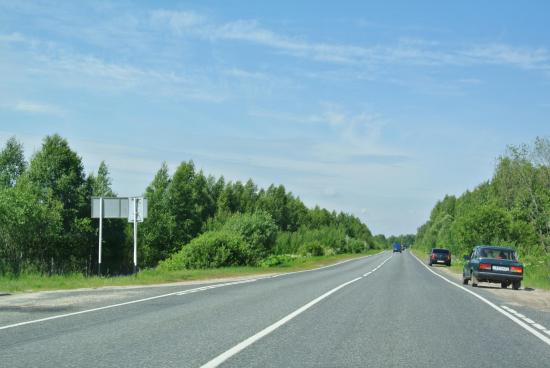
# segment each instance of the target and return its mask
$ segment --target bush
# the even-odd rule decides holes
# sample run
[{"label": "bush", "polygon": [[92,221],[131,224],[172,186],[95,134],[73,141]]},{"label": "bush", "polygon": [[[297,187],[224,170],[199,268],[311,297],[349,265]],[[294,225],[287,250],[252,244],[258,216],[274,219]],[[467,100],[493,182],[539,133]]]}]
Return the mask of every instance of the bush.
[{"label": "bush", "polygon": [[159,264],[159,268],[169,270],[224,267],[247,265],[253,263],[253,257],[249,252],[249,248],[242,236],[234,232],[224,231],[209,231],[192,240],[189,244],[185,246],[178,252]]},{"label": "bush", "polygon": [[282,255],[272,255],[268,257],[261,261],[260,265],[263,267],[288,267],[296,263],[296,260],[300,258],[298,255],[291,255],[286,254]]},{"label": "bush", "polygon": [[367,248],[364,242],[360,240],[351,238],[353,239],[348,239],[345,249],[347,253],[360,253],[364,252]]},{"label": "bush", "polygon": [[299,249],[299,254],[307,256],[320,256],[324,255],[325,251],[325,249],[319,241],[309,241],[311,242],[304,243]]},{"label": "bush", "polygon": [[240,214],[240,213],[232,215],[225,223],[222,227],[222,230],[239,234],[245,241],[247,249],[247,253],[251,256],[254,261],[258,261],[271,253],[275,243],[277,234],[277,227],[273,219],[270,214],[264,211],[258,211],[254,213]]}]

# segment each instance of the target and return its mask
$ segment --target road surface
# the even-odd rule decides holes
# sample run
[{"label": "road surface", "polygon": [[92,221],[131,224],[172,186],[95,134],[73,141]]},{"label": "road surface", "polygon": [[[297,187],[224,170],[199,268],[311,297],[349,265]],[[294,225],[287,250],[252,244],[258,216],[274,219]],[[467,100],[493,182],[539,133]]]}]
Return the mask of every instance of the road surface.
[{"label": "road surface", "polygon": [[[383,253],[316,270],[236,282],[209,284],[110,291],[109,298],[100,298],[106,291],[82,291],[44,294],[44,299],[39,302],[15,306],[0,302],[0,367],[7,367],[356,367],[465,367],[469,366],[508,367],[548,367],[550,360],[550,332],[542,325],[548,321],[548,314],[537,315],[538,321],[527,321],[501,308],[502,302],[489,293],[467,286],[466,290],[432,272],[410,253]],[[71,298],[83,301],[64,308],[46,302],[52,298]]]}]

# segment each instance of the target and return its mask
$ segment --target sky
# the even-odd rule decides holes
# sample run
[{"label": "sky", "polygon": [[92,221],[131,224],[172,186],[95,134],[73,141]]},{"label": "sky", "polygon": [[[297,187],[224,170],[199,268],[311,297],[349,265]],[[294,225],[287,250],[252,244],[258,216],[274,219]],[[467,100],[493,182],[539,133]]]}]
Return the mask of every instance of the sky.
[{"label": "sky", "polygon": [[87,173],[95,172],[103,159],[110,169],[114,189],[120,196],[141,195],[164,160],[173,172],[182,161],[193,160],[198,170],[233,181],[252,178],[260,187],[281,183],[306,203],[355,214],[375,233],[393,234],[412,233],[428,219],[432,206],[446,194],[458,195],[491,178],[498,158],[509,144],[531,143],[536,137],[550,135],[550,3],[546,1],[413,1],[172,1],[137,2],[117,1],[0,1],[0,146],[12,135],[22,142],[28,159],[39,149],[44,136],[59,133],[82,158]]}]

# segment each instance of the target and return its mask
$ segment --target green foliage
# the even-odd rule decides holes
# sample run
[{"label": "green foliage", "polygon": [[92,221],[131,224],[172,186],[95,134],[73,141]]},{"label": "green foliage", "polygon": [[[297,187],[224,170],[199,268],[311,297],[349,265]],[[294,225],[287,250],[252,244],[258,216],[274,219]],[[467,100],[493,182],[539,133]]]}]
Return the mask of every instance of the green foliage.
[{"label": "green foliage", "polygon": [[6,143],[5,147],[0,152],[0,187],[13,187],[15,184],[18,178],[26,169],[27,164],[24,158],[23,147],[13,136]]},{"label": "green foliage", "polygon": [[307,242],[303,244],[299,247],[298,252],[300,255],[309,256],[320,256],[324,255],[325,250],[322,244],[317,240],[313,240]]},{"label": "green foliage", "polygon": [[265,257],[271,252],[276,240],[277,232],[277,227],[270,214],[261,210],[259,210],[253,213],[243,214],[235,214],[229,217],[221,229],[239,234],[245,241],[248,248],[247,252],[255,262]]},{"label": "green foliage", "polygon": [[524,145],[508,147],[505,155],[499,158],[492,180],[481,184],[472,191],[468,191],[459,197],[447,196],[434,207],[428,221],[417,230],[416,245],[426,251],[433,247],[440,246],[449,248],[456,254],[467,254],[475,244],[495,244],[515,246],[521,255],[542,258],[547,257],[550,251],[550,176],[550,140],[546,138],[537,138],[532,146]]},{"label": "green foliage", "polygon": [[249,249],[246,244],[245,240],[237,233],[226,231],[210,231],[202,234],[194,239],[180,251],[158,265],[162,269],[174,270],[181,269],[198,269],[224,267],[231,266],[248,265],[252,263],[252,255],[248,253]]},{"label": "green foliage", "polygon": [[266,258],[260,262],[260,267],[289,267],[296,264],[296,260],[300,258],[300,255],[285,254],[280,255],[271,255]]}]

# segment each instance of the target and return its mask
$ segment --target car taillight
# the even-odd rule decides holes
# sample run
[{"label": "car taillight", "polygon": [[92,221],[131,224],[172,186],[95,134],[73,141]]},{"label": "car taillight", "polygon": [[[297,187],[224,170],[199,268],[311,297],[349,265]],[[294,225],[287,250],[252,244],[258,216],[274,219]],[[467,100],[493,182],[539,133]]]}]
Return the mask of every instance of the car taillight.
[{"label": "car taillight", "polygon": [[491,268],[491,264],[484,263],[480,263],[479,265],[479,269],[482,270],[490,270]]},{"label": "car taillight", "polygon": [[510,269],[511,272],[522,273],[523,271],[523,267],[519,266],[511,266]]},{"label": "car taillight", "polygon": [[437,258],[436,254],[432,254],[431,257],[432,259],[436,259]]}]

